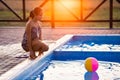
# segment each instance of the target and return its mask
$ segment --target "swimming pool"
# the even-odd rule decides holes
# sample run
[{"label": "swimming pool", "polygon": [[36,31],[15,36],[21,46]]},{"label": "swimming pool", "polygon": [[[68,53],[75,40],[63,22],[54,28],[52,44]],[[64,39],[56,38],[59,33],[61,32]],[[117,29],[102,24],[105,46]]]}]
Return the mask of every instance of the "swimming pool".
[{"label": "swimming pool", "polygon": [[[13,76],[12,77],[10,80],[37,80],[37,76],[38,77],[42,78],[40,80],[80,80],[99,80],[97,79],[104,80],[120,80],[120,40],[120,35],[118,34],[114,35],[67,35],[62,38],[52,45],[50,49],[45,56],[40,59],[38,59],[32,63],[33,64],[27,66],[26,69],[23,70],[17,74]],[[88,72],[84,69],[84,60],[89,57],[94,57],[98,59],[99,63],[99,67],[97,71],[97,72],[92,73]]]}]

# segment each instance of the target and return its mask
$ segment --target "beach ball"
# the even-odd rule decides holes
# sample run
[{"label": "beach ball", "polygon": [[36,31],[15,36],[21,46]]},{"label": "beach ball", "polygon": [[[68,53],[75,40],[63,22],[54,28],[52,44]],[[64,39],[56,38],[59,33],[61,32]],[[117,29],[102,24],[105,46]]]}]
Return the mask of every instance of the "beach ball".
[{"label": "beach ball", "polygon": [[87,71],[91,72],[95,72],[98,68],[99,65],[97,59],[93,57],[90,57],[85,60],[85,64],[84,64]]}]

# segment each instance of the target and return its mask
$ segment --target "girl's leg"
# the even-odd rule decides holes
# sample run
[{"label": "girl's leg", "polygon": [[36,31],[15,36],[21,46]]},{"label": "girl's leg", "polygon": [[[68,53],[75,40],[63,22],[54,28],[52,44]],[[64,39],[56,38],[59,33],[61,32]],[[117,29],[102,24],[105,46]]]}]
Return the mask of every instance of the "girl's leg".
[{"label": "girl's leg", "polygon": [[35,51],[30,51],[30,59],[35,59],[36,58]]},{"label": "girl's leg", "polygon": [[40,56],[44,53],[42,52],[48,51],[49,48],[48,45],[47,45],[44,43],[40,41],[39,46],[38,44],[39,48],[39,56]]},{"label": "girl's leg", "polygon": [[41,50],[39,50],[39,52],[38,56],[39,56],[43,55],[43,51]]},{"label": "girl's leg", "polygon": [[39,55],[43,54],[43,52],[48,50],[49,48],[46,44],[39,40],[35,41],[33,43],[33,50],[38,51],[39,51]]}]

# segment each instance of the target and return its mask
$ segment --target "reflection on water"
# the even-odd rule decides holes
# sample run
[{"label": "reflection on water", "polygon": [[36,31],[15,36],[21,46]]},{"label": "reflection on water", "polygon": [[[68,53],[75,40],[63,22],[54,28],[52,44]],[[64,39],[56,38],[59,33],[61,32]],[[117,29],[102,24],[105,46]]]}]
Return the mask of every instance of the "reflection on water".
[{"label": "reflection on water", "polygon": [[84,76],[84,80],[99,80],[99,76],[98,76],[97,72],[86,72]]},{"label": "reflection on water", "polygon": [[[41,75],[41,71],[39,75],[32,76],[28,79],[26,80],[37,80],[37,76],[38,78],[40,74],[40,80],[120,80],[120,63],[112,62],[99,61],[99,67],[97,71],[95,72],[86,72],[86,70],[84,66],[84,60],[77,60],[73,61],[51,61],[50,64],[47,69],[42,72],[42,73]],[[39,70],[38,71],[39,73]]]}]

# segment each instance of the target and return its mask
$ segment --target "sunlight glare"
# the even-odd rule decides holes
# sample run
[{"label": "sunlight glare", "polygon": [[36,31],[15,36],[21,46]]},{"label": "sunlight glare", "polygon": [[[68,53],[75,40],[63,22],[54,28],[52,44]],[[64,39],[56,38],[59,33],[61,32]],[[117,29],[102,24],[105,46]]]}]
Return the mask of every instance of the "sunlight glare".
[{"label": "sunlight glare", "polygon": [[75,0],[59,0],[67,7],[73,7],[77,4],[75,4]]},{"label": "sunlight glare", "polygon": [[[80,14],[80,12],[78,12],[80,8],[80,1],[79,0],[56,0],[56,2],[55,2],[55,18],[56,20],[76,20],[75,17],[72,14],[76,15],[77,16]],[[71,14],[71,13],[73,13]],[[70,12],[69,11],[70,11]],[[61,17],[62,16],[62,17]]]}]

